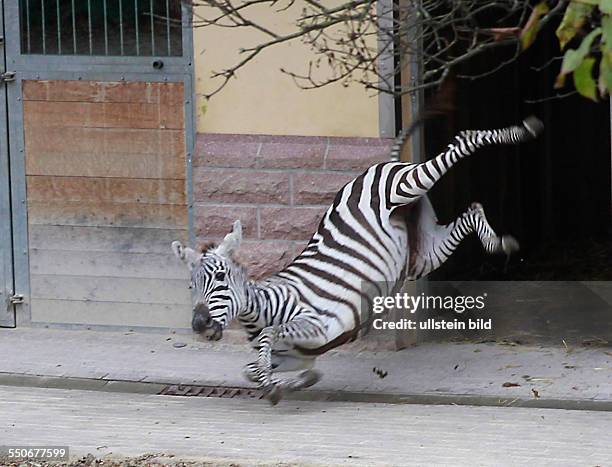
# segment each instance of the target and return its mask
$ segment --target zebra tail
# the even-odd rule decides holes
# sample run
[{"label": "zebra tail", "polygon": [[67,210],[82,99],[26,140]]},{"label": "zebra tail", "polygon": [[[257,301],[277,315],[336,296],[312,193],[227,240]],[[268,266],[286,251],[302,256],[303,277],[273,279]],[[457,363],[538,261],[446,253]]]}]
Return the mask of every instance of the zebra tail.
[{"label": "zebra tail", "polygon": [[445,115],[443,111],[433,108],[420,113],[415,120],[411,123],[409,127],[402,129],[396,137],[390,152],[390,160],[396,162],[400,161],[401,152],[408,139],[414,134],[416,130],[424,124],[426,120],[439,115]]}]

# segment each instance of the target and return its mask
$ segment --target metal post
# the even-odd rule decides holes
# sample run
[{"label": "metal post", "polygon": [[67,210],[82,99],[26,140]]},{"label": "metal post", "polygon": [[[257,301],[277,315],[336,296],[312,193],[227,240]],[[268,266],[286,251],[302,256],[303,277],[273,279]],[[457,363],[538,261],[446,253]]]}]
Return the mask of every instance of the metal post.
[{"label": "metal post", "polygon": [[[411,37],[407,38],[408,43],[413,44],[413,53],[408,56],[401,57],[405,65],[402,66],[402,86],[413,88],[418,86],[422,81],[422,35],[420,30],[418,12],[414,10],[420,6],[420,0],[408,1],[400,1],[400,17],[402,17],[402,11],[408,11],[410,15],[406,15],[407,21],[415,23],[409,28]],[[402,125],[404,129],[408,128],[421,114],[424,102],[424,93],[421,89],[411,93],[402,99],[402,106],[403,112]],[[410,162],[421,162],[425,161],[424,148],[424,137],[423,126],[413,129],[410,139]],[[419,340],[419,330],[408,331],[404,330],[395,332],[395,348],[400,349],[416,344]],[[415,296],[427,292],[427,279],[421,279],[417,281],[407,281],[402,288],[402,293]],[[422,313],[418,311],[411,317],[418,322]],[[405,316],[396,314],[406,311],[395,310],[395,319],[405,318]],[[412,11],[406,10],[412,7]]]},{"label": "metal post", "polygon": [[[422,33],[421,29],[418,25],[419,23],[418,12],[414,13],[415,23],[413,41],[416,51],[411,59],[410,66],[410,73],[411,87],[418,87],[422,82],[423,65],[422,64],[423,59],[422,54]],[[423,127],[421,124],[412,134],[411,142],[412,162],[422,162],[425,160],[424,153],[424,134]],[[419,118],[423,109],[424,99],[424,91],[421,89],[411,93],[410,97],[411,101],[411,123]],[[413,3],[419,7],[421,2],[418,0]]]},{"label": "metal post", "polygon": [[377,3],[377,12],[379,29],[378,38],[378,45],[379,57],[378,61],[379,75],[379,86],[382,90],[386,90],[389,92],[379,91],[378,99],[379,121],[379,137],[393,138],[396,132],[395,123],[396,119],[395,112],[395,98],[393,93],[394,89],[395,75],[394,52],[394,42],[393,37],[394,31],[393,10],[394,0],[379,0]]}]

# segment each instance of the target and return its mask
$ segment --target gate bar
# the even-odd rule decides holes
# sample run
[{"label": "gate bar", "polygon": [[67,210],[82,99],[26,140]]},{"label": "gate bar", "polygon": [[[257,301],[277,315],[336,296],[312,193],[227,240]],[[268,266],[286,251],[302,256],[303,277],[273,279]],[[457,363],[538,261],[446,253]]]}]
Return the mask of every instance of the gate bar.
[{"label": "gate bar", "polygon": [[42,34],[42,40],[43,54],[46,54],[46,25],[45,4],[45,0],[41,0],[41,8]]},{"label": "gate bar", "polygon": [[89,47],[90,55],[93,55],[93,40],[92,29],[91,8],[91,0],[87,0],[88,19],[89,39]]},{"label": "gate bar", "polygon": [[154,26],[154,11],[153,0],[149,0],[150,10],[150,25],[151,31],[150,29],[151,37],[151,55],[155,55],[155,47]]},{"label": "gate bar", "polygon": [[31,37],[30,16],[30,7],[29,0],[26,0],[26,18],[27,40],[27,50],[29,54],[31,51]]},{"label": "gate bar", "polygon": [[170,15],[169,4],[169,0],[166,0],[166,22],[167,44],[167,55],[171,57],[171,48],[170,29]]},{"label": "gate bar", "polygon": [[75,56],[77,53],[77,47],[76,30],[75,9],[75,0],[72,0],[72,18],[73,38],[73,49]]},{"label": "gate bar", "polygon": [[136,49],[136,56],[140,56],[140,50],[139,31],[139,23],[138,18],[139,20],[138,5],[138,0],[134,1],[135,9],[135,27]]},{"label": "gate bar", "polygon": [[105,55],[109,56],[108,55],[108,27],[107,6],[107,0],[103,0],[103,8],[104,28],[105,48]]}]

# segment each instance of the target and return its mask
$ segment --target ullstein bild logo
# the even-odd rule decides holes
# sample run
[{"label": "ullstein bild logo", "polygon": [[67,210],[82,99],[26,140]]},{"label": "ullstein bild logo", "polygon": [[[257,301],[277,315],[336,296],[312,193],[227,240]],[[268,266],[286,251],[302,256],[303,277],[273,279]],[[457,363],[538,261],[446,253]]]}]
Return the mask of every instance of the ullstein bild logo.
[{"label": "ullstein bild logo", "polygon": [[398,310],[413,314],[420,310],[432,312],[449,311],[461,314],[467,311],[481,311],[485,308],[486,294],[475,296],[440,296],[412,295],[405,293],[398,293],[393,296],[377,296],[373,298],[372,305],[373,314],[381,315],[373,320],[373,328],[381,330],[412,330],[416,329],[427,330],[474,330],[479,329],[490,330],[492,326],[492,319],[472,318],[464,320],[455,319],[449,320],[441,320],[432,318],[420,319],[403,318],[395,321],[385,320],[383,316],[388,316],[386,312],[393,310]]}]

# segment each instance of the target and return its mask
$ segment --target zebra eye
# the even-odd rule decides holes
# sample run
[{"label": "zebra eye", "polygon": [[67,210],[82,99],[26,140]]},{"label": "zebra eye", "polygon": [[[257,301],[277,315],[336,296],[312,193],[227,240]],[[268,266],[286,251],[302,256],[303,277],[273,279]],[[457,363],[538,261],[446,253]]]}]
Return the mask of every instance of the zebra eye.
[{"label": "zebra eye", "polygon": [[225,278],[225,272],[221,271],[220,271],[215,274],[215,279],[218,281],[223,281]]}]

